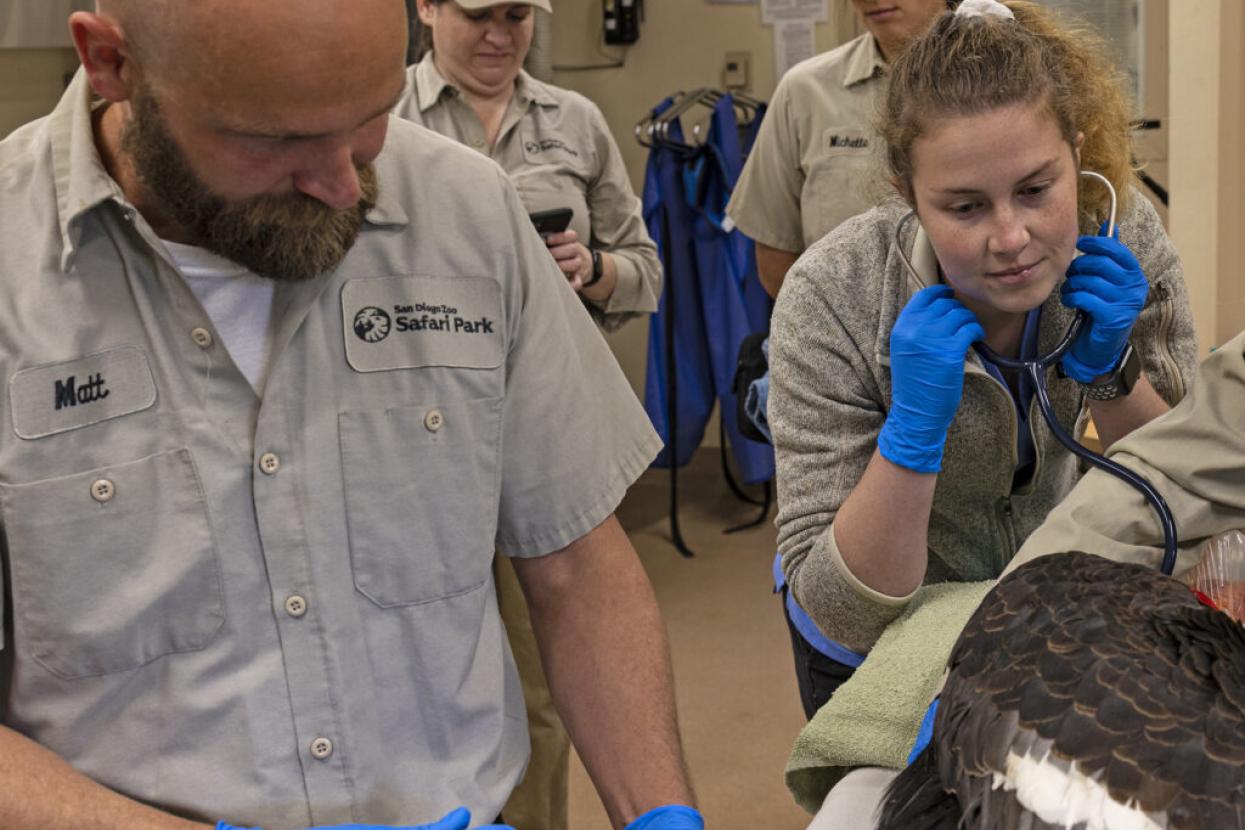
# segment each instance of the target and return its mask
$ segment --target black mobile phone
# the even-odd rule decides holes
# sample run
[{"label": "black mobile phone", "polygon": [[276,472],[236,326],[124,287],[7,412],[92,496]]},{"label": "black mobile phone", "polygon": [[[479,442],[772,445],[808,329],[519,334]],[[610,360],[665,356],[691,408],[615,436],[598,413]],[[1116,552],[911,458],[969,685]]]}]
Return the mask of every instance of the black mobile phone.
[{"label": "black mobile phone", "polygon": [[564,231],[568,228],[574,213],[572,208],[563,207],[529,213],[529,216],[539,234],[543,236]]}]

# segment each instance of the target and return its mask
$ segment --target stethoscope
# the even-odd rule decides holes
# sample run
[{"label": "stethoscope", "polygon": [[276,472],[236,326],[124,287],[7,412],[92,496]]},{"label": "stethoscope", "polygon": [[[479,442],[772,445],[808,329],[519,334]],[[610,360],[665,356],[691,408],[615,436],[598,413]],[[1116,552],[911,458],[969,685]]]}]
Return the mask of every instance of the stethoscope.
[{"label": "stethoscope", "polygon": [[[1070,347],[1086,323],[1085,313],[1079,310],[1059,343],[1049,353],[1027,360],[1015,359],[1000,355],[982,342],[973,343],[973,347],[982,360],[998,367],[1024,372],[1032,382],[1043,418],[1060,443],[1079,458],[1120,478],[1142,493],[1157,513],[1164,534],[1164,555],[1160,570],[1167,575],[1172,575],[1176,563],[1177,541],[1175,522],[1167,503],[1149,481],[1130,469],[1082,446],[1061,425],[1053,409],[1046,383],[1046,369],[1057,364]],[[895,231],[895,247],[905,267],[918,284],[922,281],[904,248],[901,236],[904,228],[917,214],[911,211],[899,221]],[[1110,195],[1110,212],[1105,236],[1114,236],[1117,213],[1117,194],[1111,182],[1103,175],[1090,171],[1081,171],[1081,175],[1096,179],[1106,187]]]}]

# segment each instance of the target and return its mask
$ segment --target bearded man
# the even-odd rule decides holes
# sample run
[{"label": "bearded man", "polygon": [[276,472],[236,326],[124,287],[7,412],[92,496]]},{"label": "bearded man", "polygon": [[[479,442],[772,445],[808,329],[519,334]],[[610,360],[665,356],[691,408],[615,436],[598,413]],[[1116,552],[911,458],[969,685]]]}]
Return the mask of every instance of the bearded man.
[{"label": "bearded man", "polygon": [[490,567],[495,550],[512,557],[529,602],[556,701],[616,827],[699,828],[677,738],[668,650],[651,588],[613,512],[626,488],[654,457],[659,444],[609,351],[546,251],[501,170],[473,151],[388,115],[403,90],[407,24],[402,0],[102,0],[68,21],[83,67],[54,112],[0,142],[0,368],[9,404],[0,408],[0,826],[8,830],[174,830],[241,825],[283,830],[348,823],[411,827],[466,828],[466,808],[491,821],[522,774],[528,747],[521,694],[498,615]]}]

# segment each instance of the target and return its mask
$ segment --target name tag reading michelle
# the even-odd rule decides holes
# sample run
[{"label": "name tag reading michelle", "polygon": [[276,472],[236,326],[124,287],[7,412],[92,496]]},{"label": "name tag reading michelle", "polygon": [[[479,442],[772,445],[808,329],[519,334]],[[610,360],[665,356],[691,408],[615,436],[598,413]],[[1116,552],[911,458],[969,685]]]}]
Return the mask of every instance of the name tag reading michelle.
[{"label": "name tag reading michelle", "polygon": [[146,354],[138,347],[126,346],[73,361],[19,371],[11,378],[9,386],[14,428],[20,438],[32,440],[76,429],[150,408],[156,402],[156,388]]},{"label": "name tag reading michelle", "polygon": [[871,142],[869,133],[858,128],[848,127],[831,127],[824,130],[823,137],[825,150],[832,153],[836,153],[856,151],[869,151]]},{"label": "name tag reading michelle", "polygon": [[471,368],[495,368],[503,362],[503,349],[501,286],[494,280],[482,277],[391,277],[349,280],[342,288],[342,306],[346,357],[350,366],[360,373],[437,366]]}]

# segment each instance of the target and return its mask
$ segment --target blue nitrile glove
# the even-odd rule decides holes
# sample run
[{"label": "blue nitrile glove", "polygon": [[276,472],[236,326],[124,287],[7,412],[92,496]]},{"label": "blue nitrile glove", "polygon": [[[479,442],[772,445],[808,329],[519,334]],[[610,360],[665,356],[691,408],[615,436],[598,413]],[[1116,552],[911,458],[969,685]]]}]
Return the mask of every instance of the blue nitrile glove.
[{"label": "blue nitrile glove", "polygon": [[898,317],[890,335],[890,350],[892,385],[892,406],[878,438],[878,447],[883,457],[900,466],[922,473],[936,472],[940,469],[946,434],[958,408],[962,393],[965,354],[973,342],[984,339],[985,333],[974,313],[956,299],[949,285],[926,287],[913,295]]},{"label": "blue nitrile glove", "polygon": [[[354,824],[323,826],[308,830],[467,830],[471,820],[471,814],[466,808],[460,807],[434,823],[416,826],[372,825]],[[262,828],[238,828],[220,820],[216,826],[216,830],[262,830]],[[476,830],[514,830],[504,825],[486,825]]]},{"label": "blue nitrile glove", "polygon": [[1118,227],[1115,237],[1081,236],[1076,245],[1084,253],[1072,261],[1061,289],[1063,305],[1085,311],[1090,319],[1062,360],[1062,367],[1066,375],[1082,383],[1090,383],[1096,377],[1114,369],[1127,343],[1131,330],[1145,303],[1149,285],[1140,265],[1130,250],[1118,240]]},{"label": "blue nitrile glove", "polygon": [[683,805],[666,805],[649,811],[640,816],[626,826],[625,830],[704,830],[704,820],[697,810]]},{"label": "blue nitrile glove", "polygon": [[773,439],[767,416],[770,376],[768,372],[754,381],[748,387],[745,398],[745,413],[753,425],[772,443]]},{"label": "blue nitrile glove", "polygon": [[921,724],[913,747],[907,759],[907,764],[911,765],[926,747],[932,739],[935,719],[940,698],[935,697],[926,711]]}]

